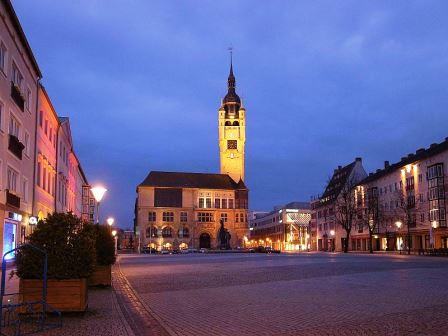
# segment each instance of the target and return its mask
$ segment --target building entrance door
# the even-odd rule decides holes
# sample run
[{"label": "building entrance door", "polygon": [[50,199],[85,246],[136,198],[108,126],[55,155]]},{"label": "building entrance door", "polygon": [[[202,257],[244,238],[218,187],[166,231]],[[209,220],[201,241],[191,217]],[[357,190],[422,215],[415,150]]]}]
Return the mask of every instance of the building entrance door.
[{"label": "building entrance door", "polygon": [[[16,224],[8,222],[5,222],[4,228],[3,245],[3,253],[5,253],[15,248],[16,248]],[[10,259],[14,258],[14,253],[13,253],[6,255],[6,259]]]},{"label": "building entrance door", "polygon": [[205,248],[209,249],[211,246],[211,239],[209,234],[207,233],[202,233],[200,236],[200,248]]}]

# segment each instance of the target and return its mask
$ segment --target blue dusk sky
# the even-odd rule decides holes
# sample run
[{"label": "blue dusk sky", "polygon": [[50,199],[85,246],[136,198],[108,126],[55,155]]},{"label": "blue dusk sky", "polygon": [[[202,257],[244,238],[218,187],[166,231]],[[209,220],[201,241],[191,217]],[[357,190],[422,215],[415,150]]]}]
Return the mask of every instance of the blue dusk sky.
[{"label": "blue dusk sky", "polygon": [[43,73],[43,82],[59,114],[70,118],[75,148],[91,183],[101,182],[109,189],[102,206],[102,216],[114,215],[122,228],[132,227],[136,187],[151,170],[206,172],[219,172],[217,112],[226,90],[229,62],[228,46],[234,46],[234,67],[238,91],[247,109],[246,182],[250,190],[250,209],[269,210],[275,205],[295,200],[306,200],[322,191],[335,166],[347,164],[360,155],[368,172],[382,167],[384,160],[396,161],[419,148],[444,140],[448,135],[448,1],[296,1],[170,1],[166,0],[154,1],[95,1],[13,0],[14,6]]}]

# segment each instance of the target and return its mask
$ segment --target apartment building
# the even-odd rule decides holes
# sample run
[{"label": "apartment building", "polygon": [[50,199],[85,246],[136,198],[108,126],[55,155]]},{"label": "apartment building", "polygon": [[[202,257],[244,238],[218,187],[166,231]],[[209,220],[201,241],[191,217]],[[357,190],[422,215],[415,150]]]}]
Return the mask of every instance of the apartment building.
[{"label": "apartment building", "polygon": [[357,222],[351,236],[351,250],[368,250],[370,242],[368,224],[373,225],[372,246],[374,250],[382,250],[389,251],[405,249],[409,246],[412,251],[431,248],[448,248],[448,232],[446,214],[446,200],[448,187],[446,178],[448,171],[448,137],[443,142],[419,149],[414,153],[409,154],[393,165],[385,160],[384,167],[370,174],[355,189],[362,191],[362,213],[367,217],[365,221],[362,216],[357,216]]},{"label": "apartment building", "polygon": [[338,222],[336,215],[337,205],[342,193],[356,185],[367,176],[362,164],[362,158],[356,158],[353,162],[343,167],[339,166],[334,170],[333,174],[322,195],[317,200],[313,201],[313,210],[315,213],[317,250],[322,251],[342,251],[346,238],[346,232]]},{"label": "apartment building", "polygon": [[36,106],[38,99],[38,83],[42,75],[10,1],[0,1],[0,8],[0,148],[0,236],[3,241],[0,245],[3,252],[15,247],[17,243],[24,241],[29,218],[33,210],[33,191],[35,151],[36,117]]},{"label": "apartment building", "polygon": [[42,75],[10,0],[1,0],[0,5],[0,159],[0,245],[2,253],[12,249],[23,243],[37,221],[44,218],[53,211],[72,211],[81,217],[83,209],[83,200],[82,196],[83,186],[89,184],[73,149],[69,123],[67,118],[59,118],[44,87],[40,83]]}]

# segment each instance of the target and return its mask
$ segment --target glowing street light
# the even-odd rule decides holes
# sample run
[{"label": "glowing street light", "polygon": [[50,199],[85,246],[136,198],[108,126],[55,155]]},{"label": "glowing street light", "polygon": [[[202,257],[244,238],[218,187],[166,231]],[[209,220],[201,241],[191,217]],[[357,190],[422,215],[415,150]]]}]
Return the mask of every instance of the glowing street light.
[{"label": "glowing street light", "polygon": [[91,188],[91,191],[96,201],[97,205],[97,218],[96,223],[99,224],[99,206],[102,199],[107,190],[107,189],[102,186],[96,186]]},{"label": "glowing street light", "polygon": [[397,221],[396,223],[395,221],[395,225],[396,225],[398,229],[400,229],[402,225],[402,222],[401,221]]},{"label": "glowing street light", "polygon": [[111,227],[114,223],[114,218],[113,217],[109,217],[107,220],[107,224]]},{"label": "glowing street light", "polygon": [[331,236],[334,236],[335,234],[335,230],[331,230],[330,233]]},{"label": "glowing street light", "polygon": [[117,230],[112,230],[112,233],[111,231],[113,238],[114,236],[115,248],[115,255],[117,255],[118,245],[118,243]]}]

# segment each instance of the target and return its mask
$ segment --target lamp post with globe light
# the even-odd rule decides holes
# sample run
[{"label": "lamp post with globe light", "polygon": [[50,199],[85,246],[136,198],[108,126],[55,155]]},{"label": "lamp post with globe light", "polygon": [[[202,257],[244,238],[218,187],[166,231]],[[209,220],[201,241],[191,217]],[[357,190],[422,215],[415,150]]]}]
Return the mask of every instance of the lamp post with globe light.
[{"label": "lamp post with globe light", "polygon": [[111,231],[113,238],[114,236],[115,246],[115,255],[117,255],[117,242],[118,238],[117,236],[117,232],[116,230],[112,230],[112,233]]},{"label": "lamp post with globe light", "polygon": [[96,224],[99,225],[99,209],[100,203],[107,189],[102,186],[96,186],[91,188],[91,191],[95,199],[97,206]]},{"label": "lamp post with globe light", "polygon": [[[396,221],[395,224],[398,230],[398,237],[399,235],[400,231],[399,233],[401,226],[402,228],[402,222],[400,221]],[[402,241],[400,246],[398,246],[398,248],[400,252],[401,255],[402,245],[403,245]]]},{"label": "lamp post with globe light", "polygon": [[114,218],[112,217],[108,217],[106,221],[109,226],[111,232],[112,229],[112,225],[114,224]]}]

